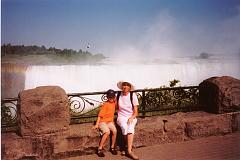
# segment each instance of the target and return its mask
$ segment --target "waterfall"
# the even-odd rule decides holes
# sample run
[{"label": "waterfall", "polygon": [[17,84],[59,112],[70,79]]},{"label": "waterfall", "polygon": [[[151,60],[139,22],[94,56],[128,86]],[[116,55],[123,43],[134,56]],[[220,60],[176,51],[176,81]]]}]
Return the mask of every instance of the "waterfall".
[{"label": "waterfall", "polygon": [[181,86],[197,85],[207,78],[215,76],[223,76],[225,75],[234,77],[240,79],[240,63],[237,61],[227,61],[223,63],[222,61],[183,61],[179,63],[151,64],[114,64],[92,65],[73,65],[51,66],[31,66],[27,68],[25,75],[26,75],[25,84],[25,89],[29,89],[34,88],[39,86],[50,85],[57,85],[63,88],[68,93],[90,92],[99,91],[105,91],[110,88],[117,90],[116,83],[120,80],[124,80],[132,82],[136,87],[137,89],[152,88],[157,88],[163,85],[168,86],[169,82],[174,79],[180,80]]}]

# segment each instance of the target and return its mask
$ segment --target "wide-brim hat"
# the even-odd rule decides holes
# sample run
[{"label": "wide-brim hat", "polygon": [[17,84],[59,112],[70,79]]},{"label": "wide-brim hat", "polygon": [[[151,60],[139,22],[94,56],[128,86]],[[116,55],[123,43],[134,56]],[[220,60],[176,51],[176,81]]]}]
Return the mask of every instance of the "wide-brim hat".
[{"label": "wide-brim hat", "polygon": [[128,81],[120,81],[117,83],[117,87],[121,90],[122,90],[122,85],[124,82],[128,83],[131,87],[130,91],[131,90],[134,90],[135,88],[135,86],[131,83]]}]

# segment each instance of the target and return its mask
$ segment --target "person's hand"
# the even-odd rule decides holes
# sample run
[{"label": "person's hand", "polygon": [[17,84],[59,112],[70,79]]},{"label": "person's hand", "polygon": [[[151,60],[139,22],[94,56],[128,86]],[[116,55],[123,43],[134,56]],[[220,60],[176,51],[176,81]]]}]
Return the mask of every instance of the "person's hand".
[{"label": "person's hand", "polygon": [[130,125],[128,124],[132,123],[134,118],[132,117],[131,116],[128,120],[127,124]]},{"label": "person's hand", "polygon": [[94,129],[98,129],[98,125],[95,125],[91,128]]}]

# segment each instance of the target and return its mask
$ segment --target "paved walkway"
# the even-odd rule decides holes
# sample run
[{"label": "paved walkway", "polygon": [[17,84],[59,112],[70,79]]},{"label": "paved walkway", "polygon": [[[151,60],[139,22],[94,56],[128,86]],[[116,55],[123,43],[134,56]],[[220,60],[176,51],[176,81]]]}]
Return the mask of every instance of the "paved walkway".
[{"label": "paved walkway", "polygon": [[[213,136],[205,138],[177,143],[164,144],[147,147],[138,148],[133,151],[139,156],[140,160],[240,160],[240,131],[239,133],[235,133],[222,136]],[[129,160],[129,158],[120,155],[120,151],[117,156],[111,155],[111,152],[106,152],[104,158],[99,158],[96,154],[64,159],[65,160],[101,160],[99,159],[106,160]]]}]

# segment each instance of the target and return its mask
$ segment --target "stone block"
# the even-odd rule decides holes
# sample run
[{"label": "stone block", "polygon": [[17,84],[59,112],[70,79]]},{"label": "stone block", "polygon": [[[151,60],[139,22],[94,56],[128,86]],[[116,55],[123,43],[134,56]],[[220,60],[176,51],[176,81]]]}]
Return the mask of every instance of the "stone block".
[{"label": "stone block", "polygon": [[142,119],[138,118],[138,123],[135,129],[134,146],[134,147],[147,146],[164,143],[163,130],[163,120],[158,117],[147,117],[149,118]]},{"label": "stone block", "polygon": [[[96,130],[92,130],[92,128],[93,124],[89,123],[84,123],[86,124],[79,124],[71,125],[70,128],[70,132],[68,136],[58,136],[56,140],[55,138],[54,145],[54,151],[53,149],[54,154],[54,158],[57,159],[72,156],[76,156],[95,153],[97,148],[100,141],[100,136],[98,131]],[[109,142],[110,137],[109,137],[107,142],[105,148],[110,147]]]},{"label": "stone block", "polygon": [[209,115],[197,117],[191,118],[193,117],[191,117],[184,119],[185,124],[186,126],[185,130],[187,137],[196,139],[195,138],[211,136],[216,135],[231,133],[232,132],[231,119],[232,121],[231,115],[222,114],[218,115],[212,114],[213,115]]},{"label": "stone block", "polygon": [[169,116],[165,116],[149,117],[145,119],[139,119],[139,125],[136,126],[136,132],[135,136],[134,145],[135,147],[144,146],[149,146],[158,144],[176,142],[183,141],[186,139],[184,131],[185,125],[183,121],[182,122],[181,114],[176,114]]},{"label": "stone block", "polygon": [[199,84],[199,100],[205,111],[213,113],[220,113],[238,111],[240,110],[240,80],[232,77],[226,76],[222,76],[224,77],[213,77],[203,81],[203,82]]},{"label": "stone block", "polygon": [[232,120],[232,131],[235,132],[240,131],[240,112],[232,112],[234,113],[229,113],[230,116],[231,114]]},{"label": "stone block", "polygon": [[55,86],[44,86],[42,87],[38,87],[34,89],[26,90],[19,93],[19,103],[17,107],[18,123],[20,135],[25,136],[39,136],[45,134],[52,134],[52,133],[65,131],[69,129],[70,119],[69,109],[68,102],[68,98],[65,92],[62,88]]},{"label": "stone block", "polygon": [[5,160],[21,159],[21,158],[29,156],[33,156],[37,158],[37,157],[39,158],[34,152],[32,146],[32,139],[29,137],[25,137],[23,138],[19,136],[14,133],[5,133],[1,135],[1,139],[2,153],[1,158]]}]

